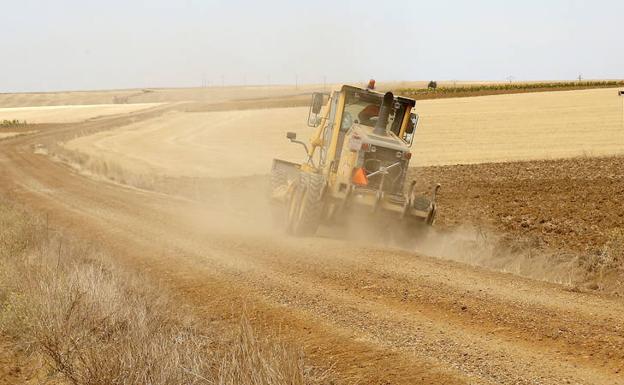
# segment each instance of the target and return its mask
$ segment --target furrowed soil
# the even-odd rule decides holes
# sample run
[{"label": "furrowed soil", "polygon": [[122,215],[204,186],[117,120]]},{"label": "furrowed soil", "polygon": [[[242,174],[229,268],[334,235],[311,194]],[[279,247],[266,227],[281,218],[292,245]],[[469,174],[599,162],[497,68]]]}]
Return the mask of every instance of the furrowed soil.
[{"label": "furrowed soil", "polygon": [[429,167],[412,170],[412,178],[419,180],[424,184],[441,183],[443,187],[440,193],[440,213],[438,224],[447,227],[453,227],[469,221],[490,225],[502,233],[537,237],[548,247],[587,252],[595,252],[608,242],[610,233],[624,226],[624,213],[621,209],[620,197],[624,196],[624,157],[595,158],[582,157],[573,159],[507,163]]},{"label": "furrowed soil", "polygon": [[[500,252],[513,255],[513,261],[498,261],[499,267],[533,277],[596,289],[601,288],[609,292],[624,295],[624,212],[621,207],[621,198],[624,194],[624,157],[593,158],[580,157],[572,159],[448,166],[436,166],[411,169],[411,178],[417,180],[423,192],[430,191],[436,182],[443,185],[438,195],[439,209],[437,228],[449,229],[451,234],[458,234],[457,228],[473,227],[471,235],[498,234],[498,238],[488,240],[504,248]],[[497,266],[492,260],[483,262],[487,266]],[[557,265],[565,265],[564,271],[557,271]],[[451,257],[459,258],[453,251]]]},{"label": "furrowed soil", "polygon": [[[441,182],[439,228],[415,248],[389,244],[382,239],[344,239],[328,228],[315,238],[289,238],[273,225],[266,199],[266,176],[224,179],[214,173],[189,177],[186,168],[146,184],[151,189],[139,189],[85,173],[82,160],[72,166],[46,155],[45,149],[60,141],[114,129],[129,133],[150,128],[135,125],[183,112],[182,106],[163,105],[152,109],[57,127],[0,141],[0,194],[47,215],[53,225],[94,243],[115,257],[116,264],[160,283],[207,325],[235,326],[244,312],[258,333],[277,334],[286,341],[301,346],[314,365],[333,368],[335,384],[624,384],[624,301],[606,290],[581,289],[558,278],[576,272],[578,260],[556,265],[536,254],[531,257],[541,268],[557,268],[558,277],[532,273],[530,262],[513,275],[514,249],[502,257],[494,236],[537,238],[545,247],[574,255],[600,248],[610,230],[621,227],[622,158],[578,158],[571,160],[415,168],[412,172],[424,191],[434,182]],[[269,168],[263,159],[256,161],[250,145],[234,150],[249,158],[250,169]],[[167,159],[182,159],[176,167],[192,164],[183,152],[172,150]],[[464,223],[474,225],[480,230],[461,230]],[[95,173],[109,177],[110,166]],[[210,154],[195,158],[195,163],[211,158]],[[188,139],[171,139],[174,147]],[[228,167],[217,162],[207,168]],[[269,145],[256,138],[255,146]]]}]

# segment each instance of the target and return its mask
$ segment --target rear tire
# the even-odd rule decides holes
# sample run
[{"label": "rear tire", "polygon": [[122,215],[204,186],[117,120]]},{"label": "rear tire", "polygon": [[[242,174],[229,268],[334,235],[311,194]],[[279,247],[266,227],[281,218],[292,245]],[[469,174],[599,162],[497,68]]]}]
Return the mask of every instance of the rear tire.
[{"label": "rear tire", "polygon": [[271,194],[274,194],[278,189],[283,188],[288,185],[288,174],[283,170],[278,168],[274,168],[271,172],[270,181]]},{"label": "rear tire", "polygon": [[288,231],[292,234],[298,236],[307,236],[314,235],[320,225],[323,207],[323,196],[325,185],[325,179],[322,175],[307,173],[302,173],[298,184],[289,205],[288,220]]},{"label": "rear tire", "polygon": [[303,188],[301,184],[296,181],[287,203],[285,213],[285,228],[287,233],[293,233],[293,229],[295,225],[296,219],[299,215],[300,207],[300,203],[302,198]]},{"label": "rear tire", "polygon": [[398,233],[399,237],[397,238],[402,245],[406,247],[412,247],[416,245],[425,238],[426,238],[433,224],[435,217],[436,207],[430,198],[422,195],[412,196],[411,204],[413,208],[422,211],[431,210],[426,218],[411,218],[413,217],[404,218],[402,225]]},{"label": "rear tire", "polygon": [[283,170],[274,168],[271,172],[269,187],[269,196],[271,216],[275,227],[284,229],[283,228],[286,218],[289,200],[286,205],[274,198],[280,194],[280,190],[285,191],[288,187],[288,174]]}]

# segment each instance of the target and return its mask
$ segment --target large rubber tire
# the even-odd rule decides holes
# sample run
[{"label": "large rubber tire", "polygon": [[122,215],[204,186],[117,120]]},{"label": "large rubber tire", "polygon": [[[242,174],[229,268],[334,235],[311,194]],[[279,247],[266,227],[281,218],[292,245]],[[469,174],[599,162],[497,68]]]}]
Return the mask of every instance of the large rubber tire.
[{"label": "large rubber tire", "polygon": [[273,197],[282,189],[286,189],[288,182],[288,175],[284,170],[277,168],[271,171],[269,186],[268,196],[270,207],[270,212],[274,226],[279,229],[284,229],[284,224],[286,221],[286,213],[287,207],[285,208],[283,203],[273,200]]},{"label": "large rubber tire", "polygon": [[304,191],[303,187],[298,181],[293,185],[293,190],[290,194],[286,207],[284,215],[285,223],[285,229],[287,233],[292,233],[296,220],[299,215],[300,207],[300,203],[302,199],[302,195]]},{"label": "large rubber tire", "polygon": [[302,173],[289,205],[288,226],[287,228],[290,233],[297,236],[310,236],[315,234],[320,224],[323,207],[323,195],[325,187],[325,179],[322,175],[307,173]]},{"label": "large rubber tire", "polygon": [[281,187],[288,185],[288,176],[287,172],[279,168],[271,169],[270,183],[271,193],[272,193]]}]

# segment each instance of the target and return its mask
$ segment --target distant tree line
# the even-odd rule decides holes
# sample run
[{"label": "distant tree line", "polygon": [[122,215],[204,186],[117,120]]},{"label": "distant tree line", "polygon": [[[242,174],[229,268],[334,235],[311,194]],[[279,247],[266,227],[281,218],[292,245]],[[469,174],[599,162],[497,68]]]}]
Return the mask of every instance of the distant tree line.
[{"label": "distant tree line", "polygon": [[550,89],[583,88],[602,88],[624,86],[624,81],[598,81],[564,82],[547,82],[525,83],[510,83],[490,84],[455,86],[438,86],[437,81],[430,81],[427,88],[404,88],[396,90],[398,93],[407,96],[412,95],[431,94],[429,93],[442,94],[465,93],[479,93],[495,91],[524,91]]},{"label": "distant tree line", "polygon": [[24,121],[14,120],[6,120],[6,119],[2,121],[0,125],[2,127],[15,127],[27,125],[27,123],[24,119]]}]

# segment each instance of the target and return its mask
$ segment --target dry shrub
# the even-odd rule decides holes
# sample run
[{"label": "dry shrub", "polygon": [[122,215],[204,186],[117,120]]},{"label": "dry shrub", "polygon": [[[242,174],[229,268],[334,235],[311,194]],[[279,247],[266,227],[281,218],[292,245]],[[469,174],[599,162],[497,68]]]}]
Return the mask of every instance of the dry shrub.
[{"label": "dry shrub", "polygon": [[616,228],[611,230],[608,235],[605,244],[598,250],[595,253],[586,255],[581,261],[582,266],[590,273],[602,273],[614,271],[624,271],[624,229],[620,228]]},{"label": "dry shrub", "polygon": [[42,224],[35,218],[0,202],[0,258],[6,258],[16,255],[20,255],[28,249],[36,247],[42,243],[42,232],[40,231]]},{"label": "dry shrub", "polygon": [[326,382],[329,377],[329,371],[319,371],[305,366],[303,354],[300,350],[288,345],[275,343],[266,339],[262,340],[256,337],[250,324],[247,319],[243,318],[240,324],[240,328],[229,348],[225,350],[220,361],[217,379],[218,385],[267,385],[271,384],[288,385],[320,384]]},{"label": "dry shrub", "polygon": [[42,354],[52,373],[57,373],[70,384],[190,384],[206,382],[195,374],[210,372],[213,358],[209,339],[200,334],[192,319],[183,317],[184,312],[148,283],[115,270],[102,261],[77,257],[62,251],[62,246],[54,244],[39,251],[13,259],[5,257],[0,277],[7,284],[3,289],[3,308],[0,317],[0,326],[4,332],[21,341],[25,348]]},{"label": "dry shrub", "polygon": [[0,332],[20,343],[20,348],[31,352],[47,364],[50,375],[65,383],[77,385],[174,384],[257,384],[276,385],[317,383],[321,377],[305,369],[302,356],[297,350],[267,340],[259,341],[254,335],[248,322],[243,319],[240,331],[230,340],[201,329],[188,310],[168,297],[164,290],[134,275],[118,270],[105,257],[75,241],[69,241],[57,235],[49,236],[45,221],[34,220],[27,214],[0,202]]},{"label": "dry shrub", "polygon": [[608,239],[603,248],[600,254],[600,261],[605,267],[620,270],[624,270],[624,229],[620,228],[616,228],[611,230],[609,234]]},{"label": "dry shrub", "polygon": [[607,240],[601,248],[593,253],[587,253],[579,258],[579,264],[584,270],[586,274],[584,286],[592,290],[602,290],[618,296],[624,296],[624,229],[620,228],[615,228],[610,231],[607,236]]}]

